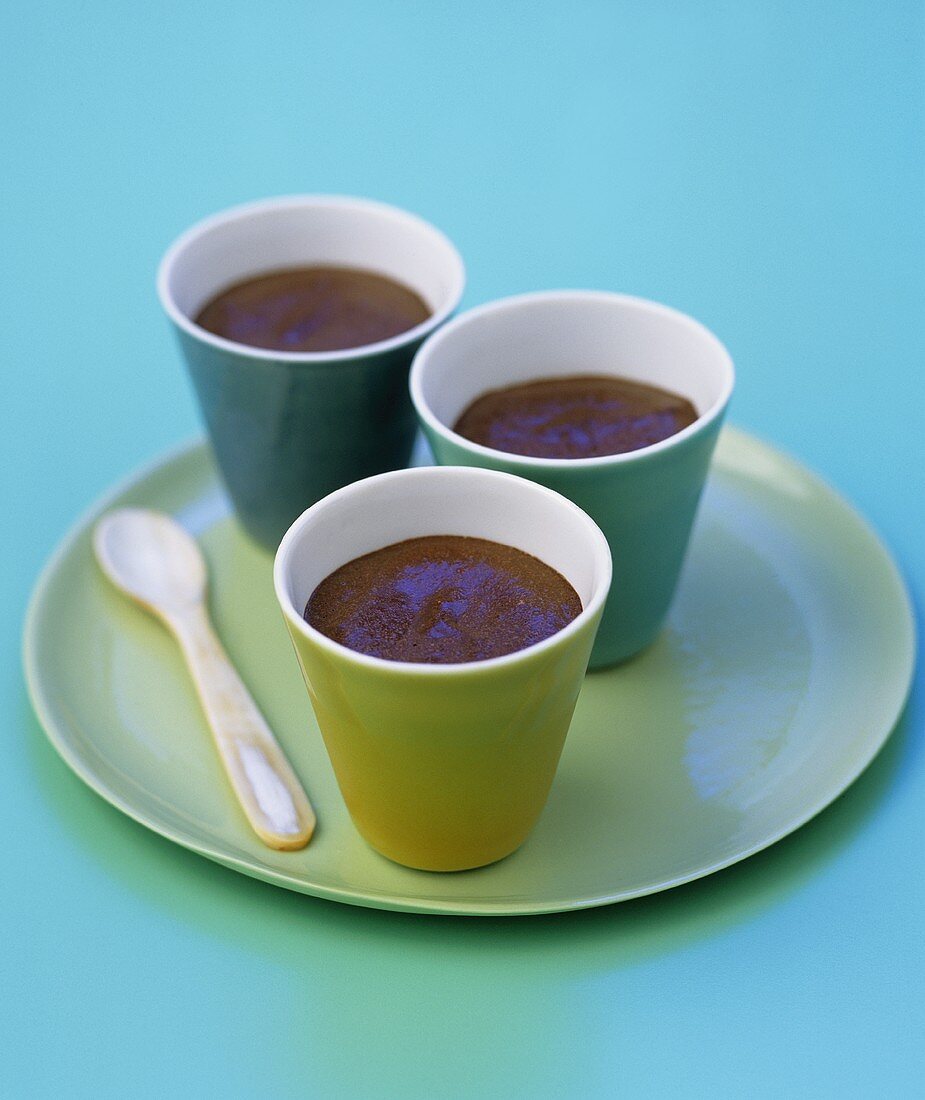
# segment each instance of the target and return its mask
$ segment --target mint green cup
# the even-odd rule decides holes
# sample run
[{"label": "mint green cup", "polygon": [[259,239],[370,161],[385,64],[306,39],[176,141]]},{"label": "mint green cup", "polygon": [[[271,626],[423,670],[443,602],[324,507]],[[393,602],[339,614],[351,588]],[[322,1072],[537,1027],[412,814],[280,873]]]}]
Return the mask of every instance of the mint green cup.
[{"label": "mint green cup", "polygon": [[[722,343],[698,321],[661,304],[620,294],[587,291],[551,291],[508,298],[465,312],[423,343],[411,366],[410,389],[418,419],[439,464],[475,466],[520,475],[565,495],[590,515],[604,532],[613,556],[613,581],[590,662],[592,670],[613,665],[636,655],[653,641],[661,629],[677,585],[708,468],[734,384],[734,364]],[[594,374],[614,374],[677,392],[690,399],[699,415],[693,424],[666,440],[627,454],[573,460],[536,458],[504,453],[469,441],[452,430],[459,416],[475,398],[487,391],[539,378]]]},{"label": "mint green cup", "polygon": [[[455,311],[464,287],[464,265],[454,246],[439,230],[414,215],[388,205],[357,198],[309,195],[272,199],[232,208],[194,225],[167,250],[156,278],[160,301],[176,332],[224,483],[244,530],[261,545],[274,551],[287,528],[303,510],[332,491],[361,478],[407,465],[417,429],[407,384],[410,362],[420,343]],[[360,347],[320,353],[284,352],[250,347],[219,337],[194,323],[202,306],[222,289],[249,276],[282,268],[314,264],[361,268],[389,276],[416,291],[431,309],[431,316],[421,324],[390,339]]]}]

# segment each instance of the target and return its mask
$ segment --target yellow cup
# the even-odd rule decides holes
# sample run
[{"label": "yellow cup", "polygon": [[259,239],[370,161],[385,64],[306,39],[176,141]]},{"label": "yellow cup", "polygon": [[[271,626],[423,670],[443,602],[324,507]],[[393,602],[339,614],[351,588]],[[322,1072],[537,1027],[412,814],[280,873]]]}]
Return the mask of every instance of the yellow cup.
[{"label": "yellow cup", "polygon": [[[358,831],[378,852],[408,867],[438,871],[462,870],[491,863],[511,853],[524,841],[542,811],[553,779],[610,585],[611,557],[604,534],[584,512],[556,492],[507,474],[472,468],[443,467],[403,470],[370,478],[335,492],[306,511],[285,534],[276,556],[274,582],[312,703],[345,802]],[[511,545],[533,555],[559,571],[576,589],[584,609],[571,623],[550,638],[518,652],[484,661],[444,665],[395,662],[360,654],[329,639],[305,622],[301,613],[316,584],[347,561],[392,543],[426,535],[473,536]]]}]

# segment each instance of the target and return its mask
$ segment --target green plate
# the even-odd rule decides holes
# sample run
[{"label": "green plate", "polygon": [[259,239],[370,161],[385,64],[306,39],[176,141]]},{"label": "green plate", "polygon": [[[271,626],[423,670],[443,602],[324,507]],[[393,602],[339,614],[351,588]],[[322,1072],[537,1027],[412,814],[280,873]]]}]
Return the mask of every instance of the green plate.
[{"label": "green plate", "polygon": [[[884,742],[900,713],[911,681],[915,645],[910,600],[889,554],[862,519],[829,488],[795,462],[739,431],[726,429],[720,441],[679,591],[667,627],[654,647],[625,667],[588,676],[548,803],[536,829],[519,852],[491,867],[456,874],[421,873],[392,864],[369,849],[354,830],[340,798],[273,592],[272,557],[243,538],[232,517],[206,445],[198,444],[167,457],[118,489],[82,520],[64,541],[38,582],[25,627],[25,665],[34,706],[59,754],[87,784],[126,814],[175,842],[253,877],[337,901],[396,910],[465,914],[528,914],[597,906],[659,891],[721,869],[781,839],[823,809],[858,776]],[[179,653],[164,629],[105,583],[92,558],[89,532],[103,510],[128,503],[172,513],[200,539],[211,568],[211,606],[220,635],[305,784],[319,816],[319,828],[309,848],[297,853],[272,852],[255,840],[229,794]]]}]

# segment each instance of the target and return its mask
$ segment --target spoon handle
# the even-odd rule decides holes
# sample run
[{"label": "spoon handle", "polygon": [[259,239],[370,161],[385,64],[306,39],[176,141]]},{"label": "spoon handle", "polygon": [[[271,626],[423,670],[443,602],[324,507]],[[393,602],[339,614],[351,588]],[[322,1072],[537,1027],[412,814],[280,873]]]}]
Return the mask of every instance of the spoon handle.
[{"label": "spoon handle", "polygon": [[253,829],[263,842],[274,849],[291,850],[305,847],[312,835],[317,820],[307,797],[281,748],[232,664],[213,629],[204,606],[200,603],[170,614],[168,622],[182,648],[229,781]]}]

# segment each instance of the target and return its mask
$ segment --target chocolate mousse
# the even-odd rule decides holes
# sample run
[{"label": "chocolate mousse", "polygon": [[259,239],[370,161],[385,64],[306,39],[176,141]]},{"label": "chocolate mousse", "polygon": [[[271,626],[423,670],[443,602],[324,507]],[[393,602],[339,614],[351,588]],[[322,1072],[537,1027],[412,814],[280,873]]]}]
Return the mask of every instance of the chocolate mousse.
[{"label": "chocolate mousse", "polygon": [[326,577],[311,594],[303,614],[307,622],[326,636],[358,652],[395,661],[443,664],[478,661],[509,654],[541,641],[563,628],[582,611],[581,601],[569,582],[553,568],[527,553],[504,544],[473,537],[431,535],[398,542],[352,560]]},{"label": "chocolate mousse", "polygon": [[322,352],[359,347],[386,340],[416,327],[430,317],[432,312],[420,296],[399,282],[378,273],[345,267],[305,266],[267,272],[232,284],[213,297],[199,312],[194,323],[214,334],[247,346],[287,352]]},{"label": "chocolate mousse", "polygon": [[611,375],[578,375],[540,379],[485,392],[468,406],[456,422],[453,430],[471,441],[499,451],[540,458],[578,459],[631,452],[669,438],[694,422],[698,414],[691,402],[678,394],[635,381]]}]

